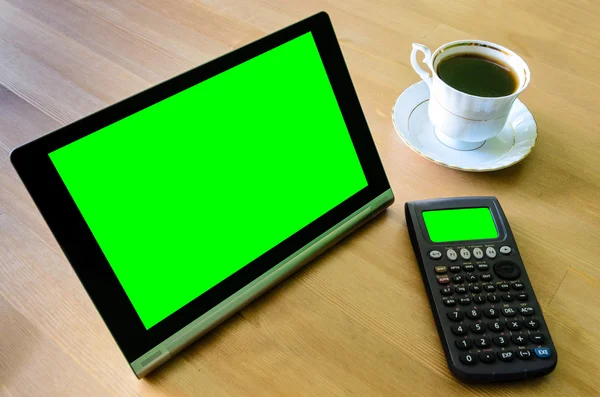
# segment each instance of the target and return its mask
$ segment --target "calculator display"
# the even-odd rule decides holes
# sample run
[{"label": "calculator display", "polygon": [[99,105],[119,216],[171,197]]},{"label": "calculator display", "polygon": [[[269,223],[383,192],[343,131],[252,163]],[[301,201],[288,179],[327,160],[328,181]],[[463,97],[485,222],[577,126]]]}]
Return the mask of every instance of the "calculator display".
[{"label": "calculator display", "polygon": [[482,208],[471,208],[440,210],[423,211],[422,215],[430,240],[435,243],[460,241],[475,240],[493,239],[498,237],[498,232],[491,212],[489,208],[486,207]]}]

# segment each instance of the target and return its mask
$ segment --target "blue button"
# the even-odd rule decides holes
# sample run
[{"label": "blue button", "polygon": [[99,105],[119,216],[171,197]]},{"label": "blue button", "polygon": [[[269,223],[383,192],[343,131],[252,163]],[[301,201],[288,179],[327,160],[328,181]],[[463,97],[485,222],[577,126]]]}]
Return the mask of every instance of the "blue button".
[{"label": "blue button", "polygon": [[539,347],[534,349],[536,356],[543,359],[549,358],[551,355],[551,349],[546,347]]}]

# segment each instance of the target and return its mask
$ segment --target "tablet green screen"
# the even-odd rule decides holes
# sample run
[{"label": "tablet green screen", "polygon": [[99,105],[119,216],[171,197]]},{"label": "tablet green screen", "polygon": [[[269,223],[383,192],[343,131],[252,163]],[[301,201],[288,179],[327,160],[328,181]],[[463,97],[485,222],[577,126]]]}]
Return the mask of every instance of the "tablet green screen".
[{"label": "tablet green screen", "polygon": [[489,208],[467,208],[463,209],[435,210],[421,212],[431,241],[435,243],[474,240],[492,239],[498,237],[498,232],[493,218]]},{"label": "tablet green screen", "polygon": [[367,182],[311,33],[307,33],[241,64],[50,153],[51,160],[145,327],[150,328],[367,186]]}]

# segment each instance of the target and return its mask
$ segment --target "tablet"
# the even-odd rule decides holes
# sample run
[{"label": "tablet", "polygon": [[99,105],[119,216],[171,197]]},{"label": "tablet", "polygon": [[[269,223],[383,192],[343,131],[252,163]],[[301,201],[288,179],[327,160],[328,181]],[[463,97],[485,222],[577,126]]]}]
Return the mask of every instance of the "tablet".
[{"label": "tablet", "polygon": [[393,196],[327,14],[320,13],[160,84],[22,146],[11,152],[11,161],[86,290],[136,375],[141,378],[393,202]]}]

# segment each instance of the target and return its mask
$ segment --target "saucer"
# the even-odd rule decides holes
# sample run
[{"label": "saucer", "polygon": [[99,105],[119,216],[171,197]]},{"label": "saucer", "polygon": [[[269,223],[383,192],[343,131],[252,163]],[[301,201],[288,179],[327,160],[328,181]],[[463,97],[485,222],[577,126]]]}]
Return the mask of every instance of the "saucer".
[{"label": "saucer", "polygon": [[392,111],[392,117],[395,128],[399,136],[409,147],[420,155],[436,163],[450,168],[473,172],[483,172],[503,169],[515,164],[525,158],[531,151],[535,144],[537,136],[537,127],[533,116],[526,106],[518,99],[514,103],[505,126],[498,135],[484,142],[480,147],[469,150],[458,150],[448,147],[438,139],[428,115],[429,89],[426,82],[422,81],[407,88],[398,98]]}]

